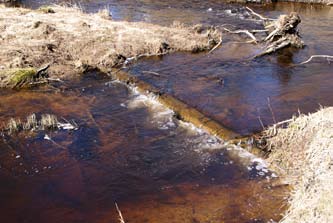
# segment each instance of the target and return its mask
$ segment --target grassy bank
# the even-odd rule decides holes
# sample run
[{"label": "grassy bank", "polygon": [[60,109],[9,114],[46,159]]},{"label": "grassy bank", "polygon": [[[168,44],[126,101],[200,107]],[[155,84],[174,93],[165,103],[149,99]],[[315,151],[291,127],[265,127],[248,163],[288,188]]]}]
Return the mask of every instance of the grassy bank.
[{"label": "grassy bank", "polygon": [[106,11],[95,14],[86,14],[75,8],[59,7],[61,6],[44,7],[38,10],[34,10],[18,8],[6,8],[0,6],[0,28],[1,32],[0,41],[0,73],[5,74],[8,69],[33,67],[38,68],[46,64],[50,64],[48,71],[49,75],[66,76],[83,72],[94,67],[103,70],[143,57],[155,55],[161,55],[176,51],[183,51],[198,52],[213,48],[220,40],[221,34],[213,28],[206,29],[198,26],[194,27],[186,27],[180,24],[175,24],[169,27],[165,27],[141,22],[134,23],[113,21]]},{"label": "grassy bank", "polygon": [[290,200],[290,208],[281,223],[293,223],[298,222],[307,223],[324,223],[333,222],[333,149],[333,107],[328,107],[309,115],[303,115],[289,122],[286,128],[275,129],[271,128],[267,132],[270,136],[274,131],[274,135],[268,141],[271,145],[271,152],[268,161],[283,175],[294,185],[294,190]]}]

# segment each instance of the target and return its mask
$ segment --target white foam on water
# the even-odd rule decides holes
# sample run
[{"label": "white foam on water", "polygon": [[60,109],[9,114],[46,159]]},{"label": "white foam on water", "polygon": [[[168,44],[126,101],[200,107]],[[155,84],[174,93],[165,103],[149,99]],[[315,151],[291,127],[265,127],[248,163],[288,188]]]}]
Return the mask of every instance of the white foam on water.
[{"label": "white foam on water", "polygon": [[[194,151],[201,153],[205,150],[212,150],[219,149],[224,150],[228,153],[236,153],[239,158],[240,158],[239,162],[243,164],[250,172],[254,167],[259,175],[265,175],[269,172],[267,163],[262,159],[256,156],[248,151],[237,145],[229,144],[221,139],[215,136],[210,134],[203,129],[197,127],[191,123],[186,122],[174,119],[174,112],[170,109],[163,105],[157,100],[157,96],[150,94],[144,95],[139,92],[137,87],[125,85],[132,91],[132,98],[125,103],[121,105],[130,109],[135,109],[144,107],[149,110],[150,120],[153,124],[157,124],[158,129],[167,130],[175,129],[178,127],[186,129],[189,136],[184,139],[186,143],[193,144],[197,145]],[[117,81],[112,81],[111,83],[124,83]],[[273,172],[271,177],[277,177]]]},{"label": "white foam on water", "polygon": [[176,124],[173,117],[174,117],[174,112],[170,109],[161,104],[157,99],[157,96],[150,94],[144,95],[140,93],[136,87],[130,87],[130,88],[132,92],[132,98],[126,102],[128,110],[129,109],[133,109],[140,108],[144,107],[148,109],[150,115],[150,119],[151,123],[156,124],[159,129],[166,130],[177,127],[176,126]]}]

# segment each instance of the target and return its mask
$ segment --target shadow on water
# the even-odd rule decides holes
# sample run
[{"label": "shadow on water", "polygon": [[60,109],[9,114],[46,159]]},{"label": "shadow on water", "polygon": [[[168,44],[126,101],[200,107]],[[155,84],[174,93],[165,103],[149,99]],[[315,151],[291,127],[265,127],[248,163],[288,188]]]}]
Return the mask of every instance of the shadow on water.
[{"label": "shadow on water", "polygon": [[[96,73],[92,73],[60,90],[35,89],[31,91],[21,91],[1,90],[1,101],[0,106],[1,122],[5,122],[10,116],[23,118],[34,112],[38,114],[50,113],[69,120],[75,120],[79,127],[76,131],[57,130],[59,131],[21,132],[11,136],[3,136],[0,142],[0,204],[2,222],[118,222],[118,216],[113,202],[118,202],[127,222],[266,222],[270,219],[279,219],[284,207],[287,188],[279,185],[269,172],[262,172],[258,169],[250,170],[230,159],[217,140],[203,132],[193,129],[174,119],[172,112],[148,98],[137,94],[123,85],[116,82],[109,82],[108,78]],[[46,134],[52,139],[44,139]]]}]

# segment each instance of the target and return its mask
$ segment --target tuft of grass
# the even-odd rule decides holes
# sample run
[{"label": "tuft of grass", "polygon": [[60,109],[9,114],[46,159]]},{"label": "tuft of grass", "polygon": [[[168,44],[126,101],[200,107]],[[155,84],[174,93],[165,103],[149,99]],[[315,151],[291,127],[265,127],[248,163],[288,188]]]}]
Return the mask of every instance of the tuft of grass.
[{"label": "tuft of grass", "polygon": [[40,123],[41,129],[45,130],[48,129],[56,129],[57,127],[58,121],[56,116],[55,115],[47,114],[43,114],[41,117]]},{"label": "tuft of grass", "polygon": [[26,122],[23,125],[23,129],[26,130],[32,130],[37,129],[38,125],[38,122],[35,114],[34,113],[30,115],[26,118]]},{"label": "tuft of grass", "polygon": [[11,118],[8,123],[7,126],[7,127],[9,134],[11,134],[17,132],[21,129],[22,125],[21,121],[19,120],[21,119],[17,119]]},{"label": "tuft of grass", "polygon": [[13,68],[15,69],[10,69],[4,72],[5,73],[5,77],[9,80],[6,81],[8,82],[7,84],[12,87],[20,87],[24,86],[33,81],[37,73],[36,69],[32,68]]}]

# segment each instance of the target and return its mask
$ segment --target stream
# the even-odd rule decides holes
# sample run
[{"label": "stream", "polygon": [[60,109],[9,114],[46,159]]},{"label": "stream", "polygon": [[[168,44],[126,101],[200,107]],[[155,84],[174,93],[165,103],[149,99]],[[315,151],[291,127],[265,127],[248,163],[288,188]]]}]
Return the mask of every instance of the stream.
[{"label": "stream", "polygon": [[[217,138],[190,124],[178,120],[173,112],[158,103],[154,98],[139,94],[136,90],[97,72],[90,72],[53,88],[44,87],[28,90],[0,90],[0,123],[5,123],[12,117],[23,119],[34,112],[39,117],[43,114],[55,114],[59,120],[75,122],[79,128],[75,130],[46,130],[35,132],[20,132],[10,136],[3,133],[0,143],[0,204],[1,222],[11,223],[22,222],[63,222],[112,223],[121,222],[115,206],[116,202],[126,222],[180,222],[197,223],[201,222],[252,223],[278,222],[286,209],[290,188],[278,179],[276,174],[267,169],[261,159],[253,158],[253,165],[244,165],[242,159],[252,154],[240,153],[243,157],[236,160],[229,155],[229,149]],[[271,18],[292,11],[298,11],[303,19],[299,29],[307,47],[299,50],[286,49],[278,53],[254,60],[247,60],[261,50],[259,45],[236,43],[245,39],[229,34],[224,38],[222,46],[211,54],[203,53],[193,54],[181,52],[160,57],[141,60],[128,67],[126,71],[171,94],[238,133],[246,135],[262,130],[259,118],[265,126],[290,118],[295,114],[313,112],[321,106],[333,106],[331,83],[333,79],[331,65],[324,61],[311,63],[301,66],[290,66],[306,60],[312,54],[330,54],[333,49],[333,12],[332,7],[289,3],[279,3],[265,6],[249,5],[255,11]],[[129,1],[98,0],[78,2],[81,8],[90,13],[109,7],[114,20],[142,21],[164,25],[169,25],[176,21],[191,25],[198,23],[206,25],[219,25],[226,24],[240,28],[260,28],[260,24],[247,18],[242,5],[224,3],[220,1]],[[28,0],[21,3],[26,7],[34,8],[56,2],[49,0],[32,1]],[[157,72],[158,76],[145,71]]]}]

